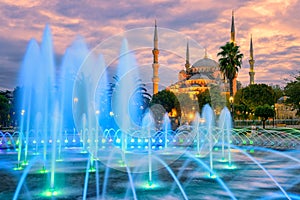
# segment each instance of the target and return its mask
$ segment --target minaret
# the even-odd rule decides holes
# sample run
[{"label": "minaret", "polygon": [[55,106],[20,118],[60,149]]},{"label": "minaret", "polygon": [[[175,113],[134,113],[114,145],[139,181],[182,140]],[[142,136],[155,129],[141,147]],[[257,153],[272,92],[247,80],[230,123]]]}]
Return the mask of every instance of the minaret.
[{"label": "minaret", "polygon": [[254,69],[254,65],[255,61],[253,55],[253,47],[252,40],[252,36],[251,34],[250,45],[250,58],[249,62],[250,66],[249,77],[250,75],[250,85],[254,84],[254,76],[255,74]]},{"label": "minaret", "polygon": [[235,45],[235,32],[234,17],[234,11],[232,11],[232,15],[231,30],[231,37],[230,42],[233,42]]},{"label": "minaret", "polygon": [[156,19],[155,21],[154,38],[154,49],[152,50],[153,58],[153,65],[152,63],[153,71],[153,76],[152,80],[153,84],[153,95],[157,93],[158,91],[158,85],[159,81],[158,70],[159,66],[158,59],[159,52],[158,47],[158,39],[157,30]]},{"label": "minaret", "polygon": [[[232,15],[231,30],[231,35],[230,42],[234,43],[234,45],[236,45],[235,36],[235,31],[234,16],[234,11],[232,11]],[[233,97],[237,91],[237,80],[236,80],[238,75],[236,72],[236,75],[233,80]]]},{"label": "minaret", "polygon": [[190,67],[190,65],[189,56],[190,58],[189,53],[189,41],[187,41],[186,54],[186,62],[185,65],[186,71],[187,73]]}]

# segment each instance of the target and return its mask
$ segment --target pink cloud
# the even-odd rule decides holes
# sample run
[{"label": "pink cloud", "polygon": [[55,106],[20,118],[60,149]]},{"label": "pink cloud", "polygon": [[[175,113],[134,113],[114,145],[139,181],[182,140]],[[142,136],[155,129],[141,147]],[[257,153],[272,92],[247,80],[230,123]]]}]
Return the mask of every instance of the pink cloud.
[{"label": "pink cloud", "polygon": [[[0,36],[1,40],[8,40],[13,42],[26,41],[33,37],[40,41],[45,24],[49,23],[52,29],[55,51],[61,55],[76,36],[83,35],[91,48],[107,38],[132,28],[136,28],[153,26],[154,19],[158,20],[159,27],[169,28],[181,32],[197,42],[203,47],[206,47],[211,58],[217,60],[216,56],[220,46],[229,41],[230,34],[231,12],[234,8],[236,22],[237,42],[245,56],[243,68],[240,72],[239,78],[245,86],[249,83],[248,70],[249,47],[250,33],[253,37],[256,77],[257,82],[264,81],[271,83],[280,83],[281,74],[298,69],[296,64],[300,62],[300,48],[300,34],[299,30],[300,16],[298,10],[300,3],[294,0],[287,1],[283,0],[249,1],[230,0],[225,2],[205,1],[194,0],[177,2],[165,0],[141,1],[106,1],[99,3],[98,1],[92,0],[87,3],[51,1],[42,4],[38,1],[13,1],[5,0],[0,3],[0,21],[1,25]],[[175,57],[171,58],[169,55],[161,58],[162,63],[172,59],[177,61]],[[148,58],[153,59],[150,51],[142,54]],[[182,64],[178,59],[178,64],[173,68],[179,71]],[[1,60],[9,55],[3,53]]]}]

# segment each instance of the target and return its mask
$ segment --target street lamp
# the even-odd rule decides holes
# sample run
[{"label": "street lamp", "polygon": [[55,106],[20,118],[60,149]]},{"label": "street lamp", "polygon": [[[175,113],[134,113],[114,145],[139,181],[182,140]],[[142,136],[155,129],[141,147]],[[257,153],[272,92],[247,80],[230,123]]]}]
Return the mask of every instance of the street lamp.
[{"label": "street lamp", "polygon": [[275,122],[276,110],[275,112],[276,109],[274,105],[271,106],[273,110],[273,129],[275,126]]},{"label": "street lamp", "polygon": [[233,104],[234,100],[233,96],[230,96],[229,100],[230,104],[230,110],[232,118],[233,122],[234,120],[234,111]]},{"label": "street lamp", "polygon": [[114,115],[114,114],[111,110],[109,114],[112,118]]}]

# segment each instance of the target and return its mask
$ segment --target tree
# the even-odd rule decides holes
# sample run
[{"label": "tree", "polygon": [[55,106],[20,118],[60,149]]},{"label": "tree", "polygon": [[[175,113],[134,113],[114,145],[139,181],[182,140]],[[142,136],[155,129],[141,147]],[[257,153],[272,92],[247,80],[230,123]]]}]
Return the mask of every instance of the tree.
[{"label": "tree", "polygon": [[136,98],[134,99],[141,99],[141,102],[139,102],[139,107],[144,110],[145,110],[149,107],[150,99],[151,101],[151,96],[148,92],[146,86],[146,84],[142,83],[142,80],[140,79],[137,80],[138,84],[135,90],[135,92],[133,96],[134,97]]},{"label": "tree", "polygon": [[220,87],[220,85],[216,84],[210,84],[209,87],[210,87],[209,91],[210,95],[211,103],[212,108],[216,111],[216,114],[221,112],[221,111],[226,105],[226,96],[224,95],[222,95],[222,91]]},{"label": "tree", "polygon": [[11,112],[11,124],[14,126],[16,126],[18,123],[21,112],[21,108],[20,104],[21,98],[20,99],[21,93],[21,89],[18,85],[16,88],[15,87],[12,93],[12,97],[11,108],[10,114]]},{"label": "tree", "polygon": [[269,117],[273,117],[275,113],[274,114],[274,110],[270,105],[266,104],[262,106],[258,106],[255,110],[255,116],[260,117],[261,117],[261,119],[263,123],[263,127],[265,130],[265,122]]},{"label": "tree", "polygon": [[227,42],[225,45],[220,47],[221,51],[216,55],[221,57],[219,60],[220,70],[224,75],[224,79],[225,77],[229,80],[230,92],[230,96],[233,96],[233,80],[238,72],[239,68],[241,68],[243,55],[244,54],[240,53],[239,46],[237,46],[232,42]]},{"label": "tree", "polygon": [[152,96],[152,98],[150,102],[150,106],[149,106],[154,118],[156,126],[157,129],[161,129],[161,122],[163,121],[163,117],[166,112],[170,114],[172,117],[171,121],[172,125],[172,129],[176,129],[179,124],[179,119],[181,116],[181,110],[180,103],[174,93],[170,91],[166,90],[162,90]]},{"label": "tree", "polygon": [[189,95],[188,93],[180,93],[177,95],[176,96],[180,104],[180,108],[183,115],[183,111],[185,113],[188,113],[192,111],[199,111],[198,106],[198,104],[196,100],[192,100]]},{"label": "tree", "polygon": [[152,100],[150,102],[150,106],[152,106],[156,104],[159,104],[164,107],[164,108],[168,113],[172,112],[173,109],[175,109],[177,113],[177,116],[180,116],[181,114],[180,104],[176,96],[173,92],[166,90],[162,90],[152,96]]},{"label": "tree", "polygon": [[197,95],[199,107],[199,111],[201,112],[204,105],[209,104],[212,108],[212,109],[216,111],[216,113],[220,113],[221,111],[224,107],[226,103],[226,98],[222,94],[220,86],[216,84],[209,84],[209,89],[207,89],[203,92],[202,92]]},{"label": "tree", "polygon": [[274,85],[276,86],[272,86],[272,88],[274,92],[274,99],[276,103],[277,101],[280,97],[284,96],[284,92],[280,87],[279,85]]},{"label": "tree", "polygon": [[[149,106],[150,100],[151,100],[151,96],[147,91],[146,85],[144,83],[143,84],[141,79],[137,79],[135,82],[134,90],[130,96],[128,104],[128,106],[130,117],[133,122],[138,125],[141,125],[143,117]],[[106,113],[101,117],[103,118],[99,118],[100,124],[103,127],[110,127],[108,126],[116,127],[116,123],[115,123],[113,118],[110,115],[110,111],[112,111],[112,104],[111,106],[112,98],[113,94],[120,83],[120,79],[117,74],[112,77],[114,82],[110,82],[107,87],[104,93],[104,95],[102,95],[102,100],[100,103],[100,109],[104,108],[109,110],[103,110],[102,113]]]},{"label": "tree", "polygon": [[203,106],[207,104],[209,104],[211,107],[211,98],[210,93],[208,89],[204,90],[206,91],[200,93],[197,95],[199,107],[199,111],[201,114]]},{"label": "tree", "polygon": [[243,119],[241,120],[247,119],[251,111],[250,110],[248,106],[242,103],[240,104],[236,104],[234,105],[236,114],[234,115],[239,119]]},{"label": "tree", "polygon": [[0,94],[0,125],[3,124],[1,125],[5,125],[7,124],[9,119],[8,118],[10,110],[10,107],[9,100],[2,91]]},{"label": "tree", "polygon": [[300,73],[296,78],[295,76],[295,80],[288,83],[287,84],[284,89],[285,94],[289,97],[286,101],[287,104],[292,104],[292,105],[294,109],[297,109],[297,115],[300,116]]},{"label": "tree", "polygon": [[240,90],[238,90],[235,96],[234,101],[235,106],[237,110],[241,112],[245,116],[246,112],[251,113],[253,113],[258,106],[262,106],[266,104],[270,105],[274,105],[276,97],[276,96],[272,88],[272,87],[269,86],[265,84],[252,84]]}]

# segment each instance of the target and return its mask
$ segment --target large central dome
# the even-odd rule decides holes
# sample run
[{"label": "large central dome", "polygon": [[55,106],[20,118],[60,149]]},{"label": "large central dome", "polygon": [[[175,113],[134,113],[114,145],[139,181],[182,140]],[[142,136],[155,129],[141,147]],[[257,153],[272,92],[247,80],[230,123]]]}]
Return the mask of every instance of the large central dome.
[{"label": "large central dome", "polygon": [[198,69],[199,72],[204,71],[208,71],[212,72],[218,70],[219,68],[219,64],[215,61],[209,58],[206,57],[197,61],[192,65],[193,67]]}]

